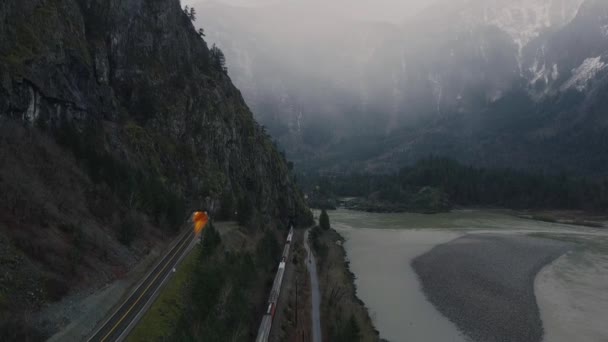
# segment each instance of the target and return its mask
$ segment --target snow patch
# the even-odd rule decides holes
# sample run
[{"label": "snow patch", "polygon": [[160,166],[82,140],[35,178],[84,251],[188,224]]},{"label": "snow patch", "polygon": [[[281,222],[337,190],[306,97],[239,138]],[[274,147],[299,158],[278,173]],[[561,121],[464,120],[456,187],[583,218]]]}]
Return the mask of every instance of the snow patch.
[{"label": "snow patch", "polygon": [[550,84],[550,81],[556,81],[560,76],[557,63],[550,66],[544,64],[539,69],[539,62],[537,58],[533,65],[528,69],[533,76],[529,82],[530,85],[533,86],[539,81],[543,81],[545,86],[546,86],[545,91],[549,90],[547,86]]},{"label": "snow patch", "polygon": [[531,84],[535,84],[537,82],[542,79],[546,81],[547,80],[546,71],[546,67],[543,63],[542,69],[538,70],[538,66],[535,62],[535,64],[531,71],[534,73],[534,77],[533,78],[530,82]]},{"label": "snow patch", "polygon": [[551,67],[547,67],[545,63],[539,68],[539,62],[537,58],[531,68],[527,69],[534,75],[528,84],[533,85],[542,80],[547,86],[549,83],[549,78],[556,80],[559,75],[557,68],[557,64],[555,64]]},{"label": "snow patch", "polygon": [[553,67],[551,75],[552,80],[557,80],[559,76],[559,73],[557,64],[554,64]]},{"label": "snow patch", "polygon": [[512,0],[508,1],[492,0],[485,0],[481,9],[471,8],[460,13],[460,17],[467,26],[472,27],[478,26],[479,24],[495,26],[505,32],[511,37],[518,48],[520,56],[523,48],[531,41],[536,38],[544,31],[552,27],[552,29],[562,27],[572,21],[577,13],[583,0],[556,1],[554,0]]},{"label": "snow patch", "polygon": [[572,76],[561,88],[562,91],[575,87],[574,88],[581,92],[585,90],[589,82],[601,71],[606,68],[607,65],[601,60],[601,56],[597,56],[599,57],[585,59],[582,64],[578,67],[572,70]]},{"label": "snow patch", "polygon": [[501,99],[503,95],[503,92],[500,90],[496,90],[491,94],[489,94],[489,98],[491,103],[493,103]]},{"label": "snow patch", "polygon": [[431,83],[433,87],[433,95],[436,101],[436,107],[437,113],[441,114],[441,104],[443,93],[443,88],[441,80],[441,77],[437,74],[430,74],[428,78],[428,79]]},{"label": "snow patch", "polygon": [[35,123],[39,116],[40,106],[40,97],[34,89],[30,87],[29,92],[30,90],[30,102],[27,109],[23,114],[22,120],[31,124]]},{"label": "snow patch", "polygon": [[296,122],[297,127],[297,131],[298,133],[302,132],[302,125],[303,113],[301,109],[300,109],[297,114],[297,119],[296,117],[297,123]]}]

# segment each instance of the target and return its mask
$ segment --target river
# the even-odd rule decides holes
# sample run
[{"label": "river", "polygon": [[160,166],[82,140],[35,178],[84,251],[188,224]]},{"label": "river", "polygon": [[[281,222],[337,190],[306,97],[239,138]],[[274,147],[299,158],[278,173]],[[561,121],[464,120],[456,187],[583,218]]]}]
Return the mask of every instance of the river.
[{"label": "river", "polygon": [[357,293],[369,309],[370,314],[381,337],[393,342],[408,341],[468,341],[475,340],[442,314],[439,309],[428,301],[418,277],[411,265],[413,259],[428,252],[437,246],[464,236],[490,233],[523,236],[530,234],[578,243],[574,244],[572,250],[546,266],[540,271],[533,284],[545,334],[544,341],[562,341],[599,342],[608,340],[608,328],[604,321],[608,313],[608,230],[542,222],[518,218],[504,213],[480,210],[462,210],[444,214],[428,215],[407,213],[385,214],[358,212],[340,209],[329,213],[332,226],[346,239],[345,248],[356,278]]}]

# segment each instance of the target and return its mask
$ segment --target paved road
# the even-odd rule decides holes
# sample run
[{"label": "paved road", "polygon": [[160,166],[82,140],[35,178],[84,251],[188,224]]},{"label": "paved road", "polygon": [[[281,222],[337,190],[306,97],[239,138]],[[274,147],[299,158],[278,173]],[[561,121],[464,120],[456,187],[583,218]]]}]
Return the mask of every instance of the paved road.
[{"label": "paved road", "polygon": [[145,278],[136,289],[122,304],[114,313],[94,334],[88,341],[91,342],[106,342],[123,340],[137,322],[156,296],[160,287],[162,286],[172,273],[173,268],[179,263],[191,248],[196,237],[193,231],[188,231],[179,237],[178,241],[168,252],[152,271]]},{"label": "paved road", "polygon": [[312,342],[322,342],[321,334],[320,313],[320,296],[319,285],[316,266],[316,262],[313,254],[309,246],[308,241],[309,230],[307,230],[304,236],[305,248],[307,252],[308,256],[307,261],[307,266],[309,273],[311,282],[312,296]]}]

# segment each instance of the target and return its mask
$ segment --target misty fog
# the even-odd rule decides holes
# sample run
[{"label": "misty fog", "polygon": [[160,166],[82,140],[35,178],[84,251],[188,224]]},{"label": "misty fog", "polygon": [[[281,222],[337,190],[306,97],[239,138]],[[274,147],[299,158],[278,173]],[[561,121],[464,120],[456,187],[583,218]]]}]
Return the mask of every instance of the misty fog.
[{"label": "misty fog", "polygon": [[[198,12],[197,26],[204,28],[208,44],[216,43],[226,54],[229,74],[243,93],[248,103],[261,121],[271,126],[266,117],[287,117],[290,125],[306,125],[315,117],[338,118],[372,112],[383,112],[376,128],[382,130],[395,126],[396,112],[403,112],[400,76],[392,73],[403,71],[403,27],[406,19],[430,4],[430,1],[400,1],[394,0],[370,1],[242,1],[204,2],[198,1],[183,1],[183,5],[194,6]],[[276,109],[276,104],[281,102],[287,105]]]},{"label": "misty fog", "polygon": [[314,0],[311,1],[299,0],[217,0],[181,0],[182,4],[191,6],[203,3],[211,3],[216,2],[233,6],[252,7],[257,7],[280,4],[294,6],[301,6],[316,11],[328,13],[334,16],[340,17],[353,18],[364,20],[391,21],[395,23],[399,23],[406,18],[414,14],[421,9],[431,4],[435,0],[377,0],[373,1],[365,0],[334,0],[330,1]]},{"label": "misty fog", "polygon": [[[196,26],[205,30],[207,44],[215,44],[224,51],[229,75],[240,90],[256,117],[294,160],[311,157],[326,160],[359,158],[378,168],[393,165],[439,151],[467,160],[496,158],[496,153],[485,156],[487,145],[500,149],[506,143],[519,142],[524,129],[537,129],[525,122],[537,112],[555,111],[549,106],[563,96],[572,101],[571,91],[582,92],[592,86],[592,80],[602,74],[607,58],[600,56],[606,51],[599,49],[608,35],[608,23],[595,13],[603,10],[604,2],[593,0],[525,0],[345,1],[244,1],[217,1],[183,0],[182,5],[194,6],[197,11]],[[469,150],[466,140],[490,139],[481,151]],[[486,132],[499,131],[506,141],[501,143]],[[528,157],[522,154],[522,164],[530,164]],[[549,120],[534,125],[553,125]],[[505,153],[505,164],[512,160]],[[547,104],[540,106],[533,104],[540,101]]]}]

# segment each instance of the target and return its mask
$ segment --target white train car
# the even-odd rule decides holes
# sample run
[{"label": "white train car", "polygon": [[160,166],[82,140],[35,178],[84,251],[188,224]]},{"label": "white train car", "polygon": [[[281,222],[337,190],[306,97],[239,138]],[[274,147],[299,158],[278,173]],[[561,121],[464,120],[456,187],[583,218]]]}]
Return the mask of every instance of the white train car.
[{"label": "white train car", "polygon": [[282,259],[281,260],[282,262],[286,262],[288,258],[289,254],[289,245],[286,245],[284,248],[282,255]]},{"label": "white train car", "polygon": [[291,228],[289,233],[287,237],[287,242],[288,244],[292,242],[293,232],[293,228]]}]

